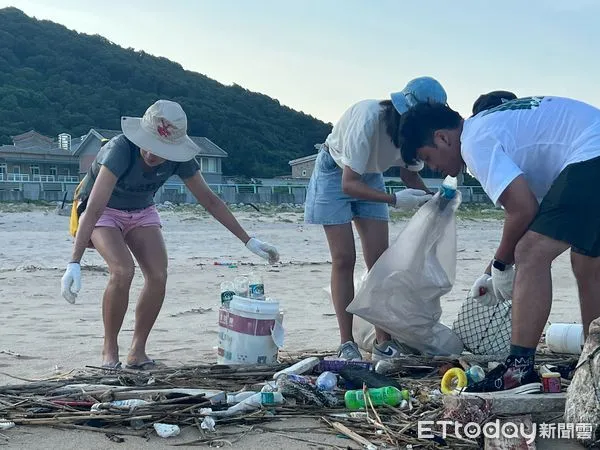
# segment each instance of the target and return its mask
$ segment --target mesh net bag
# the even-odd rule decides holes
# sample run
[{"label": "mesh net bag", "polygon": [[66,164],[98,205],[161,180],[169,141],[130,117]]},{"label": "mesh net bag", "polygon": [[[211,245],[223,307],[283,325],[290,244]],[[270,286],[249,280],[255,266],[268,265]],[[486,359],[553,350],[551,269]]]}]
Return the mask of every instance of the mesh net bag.
[{"label": "mesh net bag", "polygon": [[573,377],[567,391],[564,419],[566,423],[574,424],[575,438],[590,448],[598,448],[600,444],[600,400],[600,318],[596,318],[590,325],[589,333]]},{"label": "mesh net bag", "polygon": [[505,301],[493,306],[484,306],[478,301],[469,296],[462,305],[457,318],[453,324],[453,331],[462,341],[466,350],[479,355],[508,355],[510,349],[511,333],[511,317],[512,301]]}]

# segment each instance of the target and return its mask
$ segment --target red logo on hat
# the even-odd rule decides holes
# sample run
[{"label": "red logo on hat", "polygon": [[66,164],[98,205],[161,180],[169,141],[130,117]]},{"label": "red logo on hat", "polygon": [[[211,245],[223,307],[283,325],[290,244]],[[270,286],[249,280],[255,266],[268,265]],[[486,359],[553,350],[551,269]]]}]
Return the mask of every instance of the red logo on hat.
[{"label": "red logo on hat", "polygon": [[170,123],[167,122],[163,119],[159,119],[161,120],[161,124],[157,126],[157,131],[159,135],[163,137],[167,137],[171,136],[172,132],[171,134],[170,128],[174,128],[174,126]]}]

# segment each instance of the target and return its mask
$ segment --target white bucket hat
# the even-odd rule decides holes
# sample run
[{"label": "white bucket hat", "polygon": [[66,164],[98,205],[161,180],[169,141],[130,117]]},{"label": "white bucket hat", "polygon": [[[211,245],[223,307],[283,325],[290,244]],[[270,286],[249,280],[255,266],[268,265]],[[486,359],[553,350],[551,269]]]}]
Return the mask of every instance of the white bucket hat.
[{"label": "white bucket hat", "polygon": [[142,149],[146,150],[155,155],[170,161],[183,162],[193,159],[201,149],[187,136],[187,117],[182,108],[178,103],[166,100],[158,100],[146,110],[142,118],[126,117],[121,117],[121,127],[125,137]]}]

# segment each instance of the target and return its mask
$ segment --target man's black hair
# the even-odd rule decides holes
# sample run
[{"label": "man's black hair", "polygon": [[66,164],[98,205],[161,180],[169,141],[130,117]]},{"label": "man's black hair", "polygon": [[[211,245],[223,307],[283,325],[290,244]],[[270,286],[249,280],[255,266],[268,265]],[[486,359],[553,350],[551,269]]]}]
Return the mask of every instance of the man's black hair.
[{"label": "man's black hair", "polygon": [[485,110],[491,109],[504,103],[508,101],[517,99],[517,96],[513,93],[509,91],[505,91],[499,90],[480,95],[478,99],[474,102],[472,110],[473,115],[476,115]]},{"label": "man's black hair", "polygon": [[459,113],[453,110],[446,105],[437,103],[422,103],[416,105],[403,114],[400,125],[401,151],[402,158],[405,164],[414,164],[418,162],[417,153],[417,149],[427,145],[433,145],[433,135],[436,130],[445,129],[456,129],[460,124],[462,119]]}]

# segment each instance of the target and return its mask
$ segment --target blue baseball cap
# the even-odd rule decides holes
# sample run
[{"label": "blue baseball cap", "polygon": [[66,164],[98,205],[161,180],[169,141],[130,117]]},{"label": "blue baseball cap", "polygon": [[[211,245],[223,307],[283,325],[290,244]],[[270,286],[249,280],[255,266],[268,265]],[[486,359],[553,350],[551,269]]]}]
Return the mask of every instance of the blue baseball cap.
[{"label": "blue baseball cap", "polygon": [[399,92],[391,93],[391,99],[392,103],[397,111],[401,114],[405,113],[409,109],[419,103],[429,102],[446,104],[447,100],[447,95],[441,84],[436,79],[429,77],[420,77],[409,81],[403,90]]}]

